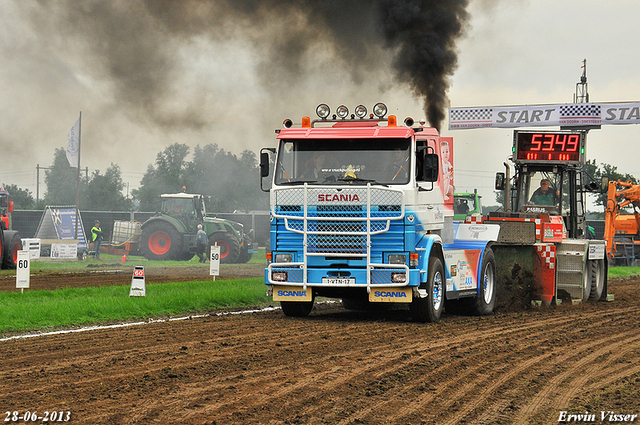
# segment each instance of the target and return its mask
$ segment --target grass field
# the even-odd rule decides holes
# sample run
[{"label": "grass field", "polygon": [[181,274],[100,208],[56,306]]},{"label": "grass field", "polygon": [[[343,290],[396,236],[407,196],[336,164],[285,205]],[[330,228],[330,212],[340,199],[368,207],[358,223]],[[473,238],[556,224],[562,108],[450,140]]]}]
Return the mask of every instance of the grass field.
[{"label": "grass field", "polygon": [[[0,335],[17,332],[70,327],[84,325],[200,313],[213,310],[263,306],[269,304],[263,278],[225,280],[221,278],[214,280],[155,284],[146,282],[146,297],[129,297],[130,284],[111,286],[72,288],[53,290],[28,290],[24,292],[0,292]],[[81,262],[44,260],[31,262],[30,274],[64,273],[85,272],[90,268],[119,264],[121,256],[102,254],[101,260],[89,259]],[[198,264],[197,256],[190,261],[148,261],[138,257],[132,257],[128,264],[144,265],[145,269],[191,267]],[[265,263],[264,250],[254,255],[250,263]],[[0,276],[15,276],[16,270],[1,270]]]},{"label": "grass field", "polygon": [[205,312],[216,309],[233,309],[245,306],[259,306],[268,304],[264,282],[260,277],[251,279],[184,282],[146,285],[146,297],[129,297],[130,285],[73,288],[20,292],[0,292],[0,335],[11,332],[40,329],[49,329],[106,322],[136,320],[154,317],[171,316]]}]

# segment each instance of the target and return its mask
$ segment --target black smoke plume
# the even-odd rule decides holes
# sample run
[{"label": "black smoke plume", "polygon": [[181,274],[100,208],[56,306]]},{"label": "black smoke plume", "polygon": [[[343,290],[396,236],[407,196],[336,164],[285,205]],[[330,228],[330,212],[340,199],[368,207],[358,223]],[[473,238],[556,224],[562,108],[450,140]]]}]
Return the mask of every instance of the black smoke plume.
[{"label": "black smoke plume", "polygon": [[[32,16],[41,29],[49,28],[52,35],[62,33],[75,40],[86,55],[86,65],[103,79],[110,80],[117,99],[133,107],[133,111],[163,127],[201,128],[210,120],[198,106],[198,99],[190,99],[189,106],[176,109],[167,107],[164,102],[176,94],[171,82],[180,71],[179,51],[181,45],[203,38],[213,41],[226,41],[239,37],[247,38],[261,54],[262,71],[266,69],[264,82],[267,90],[279,89],[281,85],[303,77],[305,61],[314,56],[309,52],[320,43],[328,44],[339,58],[348,65],[351,81],[362,86],[378,84],[364,77],[363,69],[388,66],[389,61],[381,61],[378,54],[392,55],[396,80],[410,85],[414,95],[424,99],[424,108],[429,123],[439,129],[444,118],[449,80],[457,65],[455,42],[463,34],[468,18],[466,10],[467,0],[375,0],[368,2],[357,0],[141,0],[111,1],[39,0]],[[220,64],[233,59],[220,57]]]}]

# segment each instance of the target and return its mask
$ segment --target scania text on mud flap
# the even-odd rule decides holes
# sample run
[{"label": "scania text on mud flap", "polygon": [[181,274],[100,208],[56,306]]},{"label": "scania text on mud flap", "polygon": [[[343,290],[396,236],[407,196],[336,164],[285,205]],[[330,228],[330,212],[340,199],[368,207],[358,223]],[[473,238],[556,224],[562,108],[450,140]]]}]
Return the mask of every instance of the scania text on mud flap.
[{"label": "scania text on mud flap", "polygon": [[400,126],[395,115],[388,115],[386,106],[381,103],[375,105],[371,114],[360,104],[350,116],[346,106],[340,105],[332,116],[328,105],[319,105],[316,111],[319,118],[303,117],[300,126],[287,118],[277,133],[277,148],[262,148],[260,156],[261,188],[270,192],[270,244],[265,279],[269,294],[280,304],[286,316],[306,316],[312,311],[315,296],[340,298],[345,308],[372,309],[398,303],[408,305],[412,319],[422,322],[439,320],[445,304],[457,302],[465,312],[482,315],[492,313],[495,301],[495,261],[490,244],[497,239],[499,227],[491,224],[476,225],[453,222],[453,138],[441,136],[436,129],[417,124],[409,117]]}]

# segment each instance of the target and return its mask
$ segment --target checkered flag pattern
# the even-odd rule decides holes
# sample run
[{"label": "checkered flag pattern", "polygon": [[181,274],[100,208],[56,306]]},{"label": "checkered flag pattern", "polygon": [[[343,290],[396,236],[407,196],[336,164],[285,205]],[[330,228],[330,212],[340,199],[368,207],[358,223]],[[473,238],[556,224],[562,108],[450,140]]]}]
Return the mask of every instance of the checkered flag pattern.
[{"label": "checkered flag pattern", "polygon": [[548,268],[553,269],[555,268],[555,246],[549,245],[537,245],[537,250],[539,253],[540,257],[544,259],[546,264],[547,264]]},{"label": "checkered flag pattern", "polygon": [[493,109],[491,108],[477,108],[453,109],[453,107],[450,111],[450,122],[471,121],[492,121]]},{"label": "checkered flag pattern", "polygon": [[563,118],[573,118],[588,117],[601,118],[601,105],[595,104],[584,104],[572,104],[562,105],[560,108],[560,116]]}]

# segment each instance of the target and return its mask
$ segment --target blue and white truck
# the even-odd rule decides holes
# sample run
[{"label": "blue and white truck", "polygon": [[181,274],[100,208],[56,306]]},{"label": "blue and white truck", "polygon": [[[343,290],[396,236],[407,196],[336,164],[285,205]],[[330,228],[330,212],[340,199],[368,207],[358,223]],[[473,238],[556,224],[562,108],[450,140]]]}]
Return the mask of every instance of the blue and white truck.
[{"label": "blue and white truck", "polygon": [[286,316],[306,316],[311,312],[316,297],[340,298],[345,307],[368,309],[399,303],[407,305],[413,320],[421,322],[438,322],[446,302],[470,314],[485,315],[492,313],[496,297],[496,267],[491,245],[498,238],[499,226],[490,224],[466,224],[453,221],[453,138],[440,136],[438,131],[408,117],[401,124],[395,115],[387,115],[387,107],[379,102],[368,115],[365,105],[358,105],[351,114],[343,104],[332,114],[328,105],[322,104],[316,108],[317,120],[305,116],[297,126],[288,118],[277,132],[277,148],[262,148],[260,158],[262,189],[270,192],[270,246],[265,276],[268,292],[281,306]]}]

